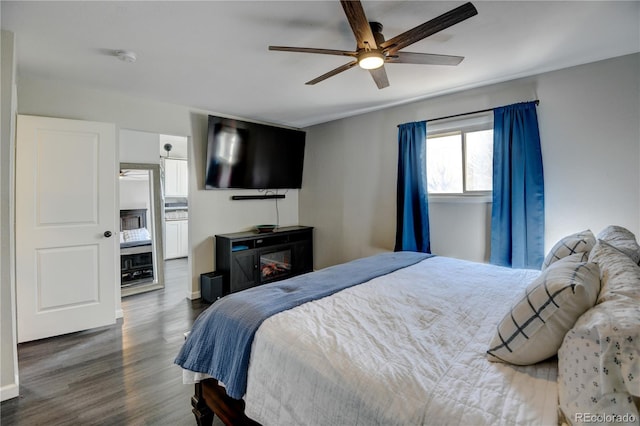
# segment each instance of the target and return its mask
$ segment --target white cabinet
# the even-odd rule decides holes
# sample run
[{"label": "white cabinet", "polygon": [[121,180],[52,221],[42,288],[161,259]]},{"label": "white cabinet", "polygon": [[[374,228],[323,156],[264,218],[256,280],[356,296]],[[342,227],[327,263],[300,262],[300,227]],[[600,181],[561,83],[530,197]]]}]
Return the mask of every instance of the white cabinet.
[{"label": "white cabinet", "polygon": [[165,193],[165,197],[188,197],[188,181],[187,160],[181,159],[171,159],[167,158],[164,160],[165,188],[164,186]]},{"label": "white cabinet", "polygon": [[188,256],[188,220],[173,220],[165,222],[165,260],[170,259],[184,257]]}]

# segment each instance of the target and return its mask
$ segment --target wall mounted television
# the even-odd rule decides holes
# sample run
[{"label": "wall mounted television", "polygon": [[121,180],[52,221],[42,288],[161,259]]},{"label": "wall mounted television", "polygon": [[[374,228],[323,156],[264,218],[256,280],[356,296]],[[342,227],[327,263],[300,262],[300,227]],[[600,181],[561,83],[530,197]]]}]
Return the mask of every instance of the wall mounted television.
[{"label": "wall mounted television", "polygon": [[206,189],[230,188],[241,189],[294,189],[301,188],[304,156],[305,136],[304,131],[290,129],[213,116],[209,115],[208,119],[207,156],[205,184]]}]

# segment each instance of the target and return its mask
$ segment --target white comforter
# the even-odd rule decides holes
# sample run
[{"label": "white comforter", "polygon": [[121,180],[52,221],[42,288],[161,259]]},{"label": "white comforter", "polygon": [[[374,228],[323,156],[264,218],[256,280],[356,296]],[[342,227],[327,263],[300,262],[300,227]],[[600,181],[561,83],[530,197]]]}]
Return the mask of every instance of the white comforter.
[{"label": "white comforter", "polygon": [[514,270],[441,257],[436,257],[334,295],[278,314],[265,321],[259,329],[253,343],[245,401],[247,415],[264,425],[408,425],[431,424],[476,425],[557,424],[557,362],[548,362],[528,367],[518,367],[486,361],[485,352],[497,324],[526,285],[539,274],[535,271]]}]

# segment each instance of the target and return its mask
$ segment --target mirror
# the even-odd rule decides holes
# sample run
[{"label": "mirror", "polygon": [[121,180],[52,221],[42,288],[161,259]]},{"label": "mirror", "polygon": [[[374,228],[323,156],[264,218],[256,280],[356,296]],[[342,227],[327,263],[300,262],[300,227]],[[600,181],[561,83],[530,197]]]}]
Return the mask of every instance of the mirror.
[{"label": "mirror", "polygon": [[162,202],[160,180],[160,166],[156,164],[132,163],[120,163],[120,250],[121,272],[121,296],[123,297],[148,291],[164,288],[164,268],[162,228]]}]

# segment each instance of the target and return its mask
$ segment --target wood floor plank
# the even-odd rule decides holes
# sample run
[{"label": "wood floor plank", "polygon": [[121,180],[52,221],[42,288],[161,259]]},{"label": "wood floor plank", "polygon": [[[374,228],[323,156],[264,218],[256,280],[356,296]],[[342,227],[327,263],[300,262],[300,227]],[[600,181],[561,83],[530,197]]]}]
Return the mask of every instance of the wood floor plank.
[{"label": "wood floor plank", "polygon": [[[20,396],[0,404],[0,422],[4,425],[28,426],[41,425],[195,425],[195,419],[191,411],[190,399],[193,393],[193,385],[182,385],[182,371],[173,362],[184,340],[183,333],[189,329],[198,315],[210,305],[199,300],[191,301],[185,298],[188,276],[186,259],[176,259],[165,262],[165,289],[126,297],[122,302],[124,317],[114,325],[18,345],[20,384]],[[216,419],[215,425],[222,424]]]}]

